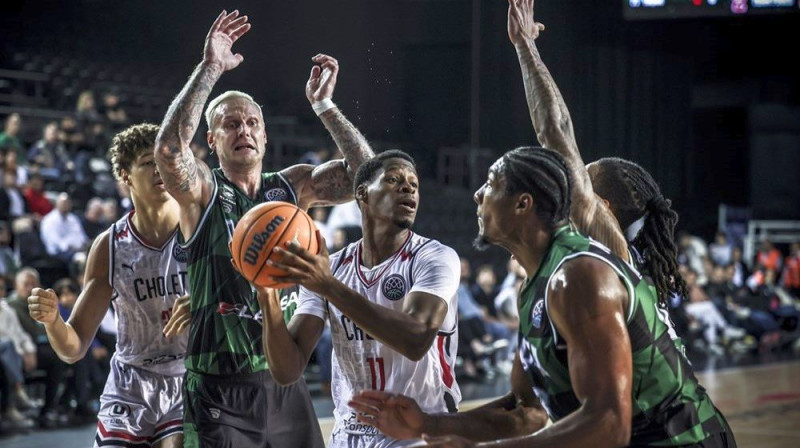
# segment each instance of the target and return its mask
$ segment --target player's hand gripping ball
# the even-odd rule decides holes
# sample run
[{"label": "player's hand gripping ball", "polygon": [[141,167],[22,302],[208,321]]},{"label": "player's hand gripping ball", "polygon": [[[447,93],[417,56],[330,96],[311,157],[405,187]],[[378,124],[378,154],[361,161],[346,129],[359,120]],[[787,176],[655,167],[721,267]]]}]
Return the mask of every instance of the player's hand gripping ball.
[{"label": "player's hand gripping ball", "polygon": [[274,201],[261,204],[248,211],[240,220],[235,228],[230,246],[233,262],[240,273],[250,282],[261,287],[278,288],[286,288],[293,284],[273,281],[270,277],[279,277],[287,275],[286,271],[267,265],[267,260],[280,261],[281,255],[273,251],[274,247],[279,246],[285,248],[289,242],[294,241],[310,253],[317,254],[319,250],[315,225],[306,212],[289,203]]}]

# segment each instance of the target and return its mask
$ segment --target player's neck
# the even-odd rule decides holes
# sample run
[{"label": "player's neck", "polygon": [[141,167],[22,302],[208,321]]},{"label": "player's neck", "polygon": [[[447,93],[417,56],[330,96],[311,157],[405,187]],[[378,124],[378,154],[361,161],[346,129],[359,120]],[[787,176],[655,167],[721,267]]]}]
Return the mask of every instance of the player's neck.
[{"label": "player's neck", "polygon": [[161,247],[174,232],[178,225],[179,221],[179,206],[173,200],[156,207],[143,207],[137,208],[131,219],[136,232],[149,244],[155,247]]},{"label": "player's neck", "polygon": [[396,226],[392,226],[393,228],[382,231],[371,231],[371,233],[365,225],[364,229],[362,243],[362,258],[361,263],[367,268],[371,268],[381,263],[392,256],[401,248],[408,238],[409,229],[401,229]]},{"label": "player's neck", "polygon": [[222,170],[226,178],[245,193],[249,198],[255,198],[261,186],[261,172],[262,166],[259,162],[258,167],[222,166]]},{"label": "player's neck", "polygon": [[549,248],[553,235],[551,231],[541,228],[527,227],[523,227],[520,232],[517,232],[514,238],[502,244],[517,260],[524,269],[529,277],[536,274]]}]

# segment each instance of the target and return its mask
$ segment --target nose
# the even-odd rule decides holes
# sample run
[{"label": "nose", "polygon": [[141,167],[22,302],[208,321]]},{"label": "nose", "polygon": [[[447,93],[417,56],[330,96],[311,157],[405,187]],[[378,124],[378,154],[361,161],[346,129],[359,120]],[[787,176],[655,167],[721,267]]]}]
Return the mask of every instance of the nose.
[{"label": "nose", "polygon": [[482,203],[484,192],[484,187],[482,186],[474,193],[473,198],[476,204],[479,205]]}]

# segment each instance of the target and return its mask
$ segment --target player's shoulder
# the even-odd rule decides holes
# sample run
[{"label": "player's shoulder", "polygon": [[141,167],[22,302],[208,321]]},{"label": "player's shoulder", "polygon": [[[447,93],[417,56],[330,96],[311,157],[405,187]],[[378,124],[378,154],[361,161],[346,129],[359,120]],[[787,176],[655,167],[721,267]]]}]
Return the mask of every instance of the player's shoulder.
[{"label": "player's shoulder", "polygon": [[411,239],[408,249],[415,257],[433,257],[459,260],[458,259],[458,255],[455,250],[437,240],[413,233]]},{"label": "player's shoulder", "polygon": [[356,241],[347,245],[343,248],[329,256],[330,266],[334,269],[347,261],[352,261],[354,258],[359,245],[360,245],[361,240]]}]

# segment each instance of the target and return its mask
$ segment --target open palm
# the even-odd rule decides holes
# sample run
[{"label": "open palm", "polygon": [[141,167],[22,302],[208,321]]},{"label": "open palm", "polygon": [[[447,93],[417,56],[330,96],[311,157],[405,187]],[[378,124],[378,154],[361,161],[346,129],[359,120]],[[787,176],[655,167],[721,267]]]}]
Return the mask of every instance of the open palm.
[{"label": "open palm", "polygon": [[243,61],[244,57],[240,54],[232,52],[232,46],[238,39],[250,30],[251,26],[247,16],[239,16],[238,9],[230,13],[223,11],[217,18],[208,32],[205,43],[204,52],[204,62],[221,66],[224,72],[235,68]]}]

